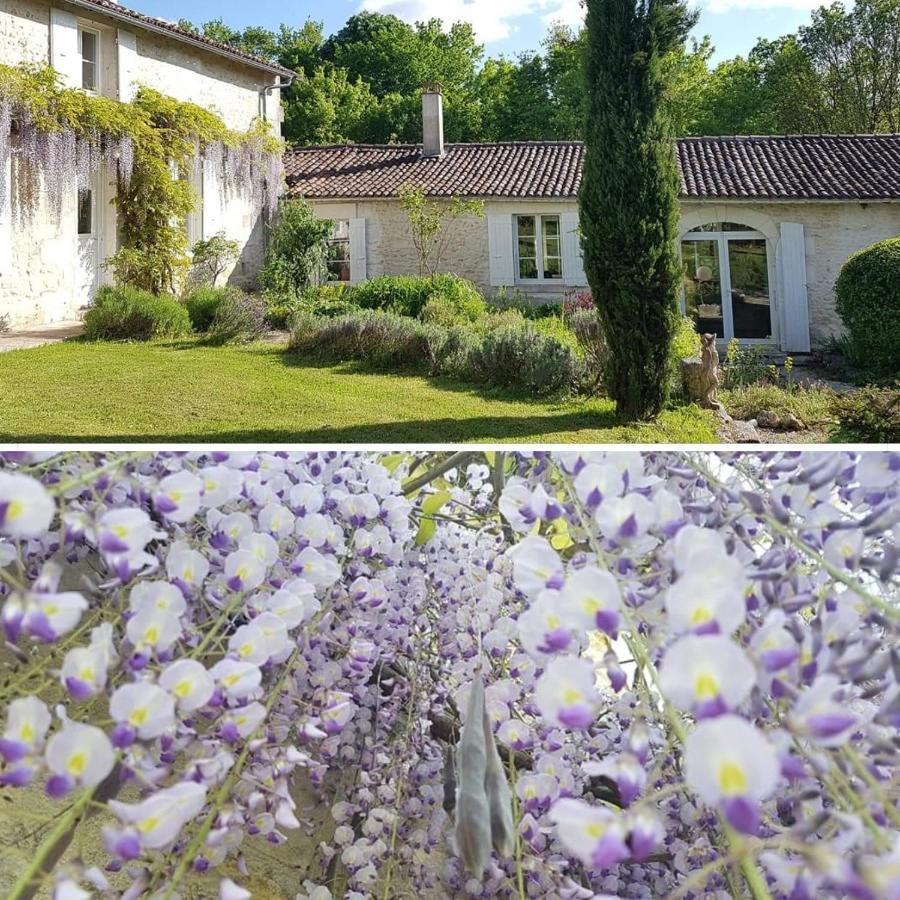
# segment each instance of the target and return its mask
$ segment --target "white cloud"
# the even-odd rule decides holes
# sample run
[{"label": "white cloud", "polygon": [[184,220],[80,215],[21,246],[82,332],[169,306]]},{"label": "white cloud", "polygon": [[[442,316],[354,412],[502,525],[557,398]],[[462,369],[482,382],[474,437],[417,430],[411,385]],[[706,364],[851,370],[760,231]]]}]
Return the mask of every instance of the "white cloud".
[{"label": "white cloud", "polygon": [[479,41],[488,43],[506,38],[516,29],[515,20],[530,16],[538,12],[547,4],[547,0],[363,0],[361,8],[386,14],[392,14],[409,23],[437,18],[441,19],[446,27],[458,21],[470,22]]},{"label": "white cloud", "polygon": [[542,16],[543,24],[548,25],[559,22],[574,28],[580,27],[584,23],[585,9],[582,0],[563,0],[549,5],[551,9]]}]

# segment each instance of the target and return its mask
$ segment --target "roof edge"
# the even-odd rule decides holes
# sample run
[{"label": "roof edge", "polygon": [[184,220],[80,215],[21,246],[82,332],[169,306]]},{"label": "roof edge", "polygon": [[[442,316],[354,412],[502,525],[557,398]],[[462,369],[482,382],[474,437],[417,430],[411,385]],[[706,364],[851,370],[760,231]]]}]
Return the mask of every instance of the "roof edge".
[{"label": "roof edge", "polygon": [[271,73],[293,77],[297,73],[278,64],[267,61],[229,46],[182,29],[177,25],[119,4],[117,0],[111,0],[111,4],[118,7],[117,9],[88,0],[64,0],[72,5],[95,13],[99,12],[112,18],[152,32],[164,35],[196,47]]}]

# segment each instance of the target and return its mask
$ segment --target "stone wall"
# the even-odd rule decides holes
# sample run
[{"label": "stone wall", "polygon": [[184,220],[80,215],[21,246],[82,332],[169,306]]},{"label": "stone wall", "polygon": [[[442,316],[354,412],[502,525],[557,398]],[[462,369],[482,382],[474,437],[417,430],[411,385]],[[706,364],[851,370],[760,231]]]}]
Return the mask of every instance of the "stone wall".
[{"label": "stone wall", "polygon": [[[705,221],[742,221],[765,232],[770,238],[770,252],[778,253],[778,228],[781,221],[804,224],[811,342],[813,347],[822,346],[834,335],[841,334],[842,326],[835,310],[834,283],[842,264],[852,253],[877,241],[900,234],[900,203],[808,202],[804,203],[768,202],[717,203],[686,201],[681,205],[685,231],[698,216]],[[314,209],[322,216],[334,218],[366,218],[367,277],[385,274],[408,274],[417,272],[417,257],[413,248],[405,215],[396,201],[314,202]],[[487,220],[473,218],[456,222],[442,266],[443,270],[455,272],[473,281],[488,295],[496,294],[497,288],[490,285]],[[576,203],[536,203],[528,201],[487,201],[487,212],[558,212],[575,210]],[[545,286],[520,285],[516,289],[538,299],[561,299],[565,289]],[[774,304],[778,305],[777,282],[773,287]]]},{"label": "stone wall", "polygon": [[[177,98],[197,103],[218,113],[230,128],[245,130],[260,111],[259,91],[275,82],[275,75],[168,37],[141,30],[136,26],[60,2],[56,5],[86,18],[101,31],[101,62],[103,70],[103,93],[114,98],[118,93],[115,34],[119,27],[137,34],[137,62],[135,80]],[[75,191],[66,197],[59,217],[43,205],[28,221],[11,226],[9,210],[0,209],[0,313],[8,316],[13,325],[30,325],[73,320],[82,316],[84,300],[76,292],[77,236]],[[49,62],[50,3],[43,0],[0,0],[0,60],[7,64]],[[258,211],[254,210],[245,195],[224,195],[216,214],[214,230],[222,229],[241,246],[241,257],[228,277],[233,284],[252,285],[265,251],[265,226]],[[103,259],[117,250],[115,207],[103,202],[104,238]],[[274,103],[277,113],[268,117],[280,133],[279,95],[275,90],[267,99],[270,112]],[[104,201],[114,197],[111,189]],[[109,277],[101,272],[101,282]]]}]

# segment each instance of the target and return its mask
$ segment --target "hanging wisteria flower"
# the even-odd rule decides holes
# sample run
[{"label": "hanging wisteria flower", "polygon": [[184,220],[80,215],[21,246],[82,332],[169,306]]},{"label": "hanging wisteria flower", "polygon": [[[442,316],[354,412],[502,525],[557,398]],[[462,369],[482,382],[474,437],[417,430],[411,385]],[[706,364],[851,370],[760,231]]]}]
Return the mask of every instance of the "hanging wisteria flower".
[{"label": "hanging wisteria flower", "polygon": [[[891,779],[900,766],[897,590],[900,585],[900,489],[893,457],[789,449],[760,452],[473,452],[464,465],[446,469],[448,454],[200,450],[0,454],[0,476],[22,475],[43,487],[54,508],[34,533],[13,538],[0,528],[0,602],[7,641],[0,680],[0,783],[9,792],[31,784],[72,799],[34,808],[44,839],[17,873],[10,900],[34,891],[53,896],[185,896],[212,885],[236,900],[278,881],[252,843],[281,845],[296,828],[317,839],[290,863],[298,899],[420,894],[450,899],[548,897],[752,896],[757,900],[835,895],[874,900],[894,893],[898,827]],[[77,826],[79,848],[51,866],[53,835],[104,809],[119,818],[97,847],[96,828]],[[483,685],[483,714],[468,752],[459,755],[460,713],[477,678]],[[430,536],[420,528],[424,504],[436,496],[443,504]],[[237,155],[209,150],[208,164],[241,168]],[[460,783],[489,803],[458,806]]]},{"label": "hanging wisteria flower", "polygon": [[557,837],[567,851],[573,854],[592,870],[608,869],[630,856],[631,852],[625,841],[625,832],[621,821],[617,815],[606,808],[589,804],[575,798],[565,798],[557,801],[550,810],[550,819],[555,824]]},{"label": "hanging wisteria flower", "polygon": [[534,596],[544,589],[560,589],[564,583],[564,572],[560,557],[547,540],[541,537],[531,536],[517,544],[510,553],[513,561],[513,578],[517,587],[528,596]]},{"label": "hanging wisteria flower", "polygon": [[759,802],[772,795],[779,780],[779,765],[776,751],[761,732],[744,718],[732,715],[725,715],[699,723],[689,734],[685,746],[686,782],[706,804],[720,807],[731,825],[739,831],[747,833],[756,833],[760,820]]},{"label": "hanging wisteria flower", "polygon": [[99,784],[112,770],[115,763],[115,752],[109,739],[103,731],[97,727],[66,720],[61,730],[48,739],[45,751],[45,761],[51,776],[47,781],[46,790],[51,797],[61,797],[77,786],[90,788]]},{"label": "hanging wisteria flower", "polygon": [[746,577],[741,563],[733,557],[711,554],[701,559],[697,559],[692,567],[683,573],[668,589],[665,600],[665,607],[670,625],[675,633],[691,630],[700,633],[720,632],[729,635],[745,620],[745,595]]},{"label": "hanging wisteria flower", "polygon": [[660,688],[667,699],[680,709],[691,712],[698,718],[714,716],[736,708],[748,697],[756,679],[756,670],[745,652],[726,635],[684,635],[666,650],[660,669]]},{"label": "hanging wisteria flower", "polygon": [[7,708],[5,726],[0,744],[0,755],[9,762],[16,762],[25,756],[40,750],[51,723],[51,715],[44,702],[32,695],[13,700]]},{"label": "hanging wisteria flower", "polygon": [[135,858],[141,848],[157,850],[170,846],[175,841],[185,824],[199,815],[205,805],[207,793],[207,786],[191,781],[185,781],[160,790],[138,803],[130,804],[114,800],[109,803],[110,808],[127,827],[125,833],[107,832],[106,841],[116,854],[126,859]]},{"label": "hanging wisteria flower", "polygon": [[560,602],[565,620],[575,627],[587,630],[598,629],[612,637],[616,637],[619,625],[619,612],[621,604],[621,594],[615,579],[611,573],[602,570],[595,566],[586,566],[568,575],[560,594]]},{"label": "hanging wisteria flower", "polygon": [[136,737],[142,740],[153,740],[174,727],[175,719],[174,700],[162,687],[148,682],[137,682],[120,686],[111,696],[109,706],[110,715],[118,724],[113,733],[113,743],[119,747],[127,746],[133,742]]},{"label": "hanging wisteria flower", "polygon": [[860,723],[860,717],[848,705],[846,701],[841,702],[835,699],[841,688],[839,678],[833,674],[826,674],[821,676],[810,686],[801,693],[790,714],[789,721],[795,730],[821,746],[838,746],[844,743],[849,734]]},{"label": "hanging wisteria flower", "polygon": [[159,686],[172,694],[180,711],[189,712],[204,706],[212,697],[215,687],[213,676],[199,661],[188,659],[179,659],[164,668],[159,677]]},{"label": "hanging wisteria flower", "polygon": [[195,475],[186,471],[181,471],[163,478],[159,483],[157,491],[154,497],[154,507],[160,514],[174,522],[185,522],[192,518],[200,507],[203,488],[203,481]]},{"label": "hanging wisteria flower", "polygon": [[596,676],[594,668],[588,660],[567,655],[557,657],[550,661],[535,685],[535,702],[543,717],[549,721],[574,729],[586,729],[592,724],[599,708],[599,697],[596,687]]},{"label": "hanging wisteria flower", "polygon": [[54,501],[40,482],[26,475],[16,473],[8,474],[0,471],[0,534],[13,538],[37,537],[48,531],[55,512]]}]

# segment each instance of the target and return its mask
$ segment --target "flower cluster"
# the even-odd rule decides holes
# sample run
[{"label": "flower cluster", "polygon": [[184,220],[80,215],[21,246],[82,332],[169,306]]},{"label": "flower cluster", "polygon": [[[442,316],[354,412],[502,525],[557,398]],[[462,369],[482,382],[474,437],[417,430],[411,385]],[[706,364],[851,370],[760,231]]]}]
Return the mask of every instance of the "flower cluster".
[{"label": "flower cluster", "polygon": [[[461,454],[454,468],[405,454],[204,452],[23,454],[0,456],[0,600],[8,653],[0,689],[0,781],[7,792],[43,791],[58,804],[58,826],[3,886],[16,899],[45,883],[59,896],[172,896],[232,858],[219,880],[222,898],[249,897],[240,877],[253,876],[252,842],[291,848],[292,834],[306,834],[314,848],[293,871],[300,900],[404,896],[501,898],[621,896],[900,897],[898,567],[900,556],[900,455],[889,452]],[[104,869],[75,860],[46,865],[101,806]]]}]

